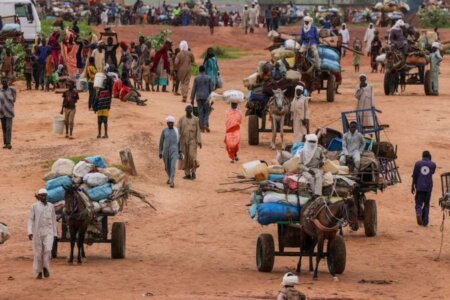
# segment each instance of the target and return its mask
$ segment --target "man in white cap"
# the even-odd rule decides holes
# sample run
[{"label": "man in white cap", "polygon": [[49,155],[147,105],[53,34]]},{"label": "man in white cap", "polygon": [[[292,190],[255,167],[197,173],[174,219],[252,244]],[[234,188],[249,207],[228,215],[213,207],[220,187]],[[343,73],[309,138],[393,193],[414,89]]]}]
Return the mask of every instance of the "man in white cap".
[{"label": "man in white cap", "polygon": [[183,40],[180,42],[179,47],[180,51],[177,55],[175,59],[175,64],[177,72],[177,77],[180,82],[182,98],[182,102],[187,102],[187,100],[191,75],[191,70],[192,66],[195,62],[194,56],[190,50],[187,42]]},{"label": "man in white cap", "polygon": [[373,87],[367,83],[367,76],[364,74],[360,74],[359,78],[361,82],[357,85],[355,93],[355,97],[357,100],[357,105],[356,110],[366,110],[357,113],[358,122],[364,127],[372,127],[374,124],[374,118],[371,110],[369,109],[375,108],[375,103]]},{"label": "man in white cap", "polygon": [[32,240],[34,258],[33,263],[33,270],[36,276],[36,279],[41,279],[44,277],[49,277],[49,264],[54,240],[57,236],[57,226],[56,217],[53,205],[47,202],[47,189],[40,189],[35,196],[38,201],[32,205],[28,220],[28,234],[29,240]]},{"label": "man in white cap", "polygon": [[283,277],[282,284],[281,282],[282,288],[277,296],[277,300],[305,300],[307,299],[305,294],[297,290],[294,286],[299,284],[299,280],[298,276],[290,272],[287,272]]},{"label": "man in white cap", "polygon": [[250,23],[250,12],[248,8],[248,5],[244,5],[244,9],[242,15],[242,27],[244,28],[245,34],[247,34],[249,29]]},{"label": "man in white cap", "polygon": [[250,20],[249,24],[250,28],[250,33],[254,33],[254,29],[257,25],[258,27],[258,10],[256,7],[254,1],[251,5],[251,7],[249,10],[249,14]]},{"label": "man in white cap", "polygon": [[323,165],[324,159],[325,159],[322,148],[318,146],[318,139],[317,135],[313,134],[306,135],[304,147],[296,154],[300,159],[300,170],[303,177],[307,180],[314,195],[314,197],[320,196],[322,195],[323,173],[321,169],[320,169]]},{"label": "man in white cap", "polygon": [[314,61],[316,69],[320,70],[320,59],[319,54],[317,48],[319,41],[319,34],[317,28],[313,24],[313,18],[307,15],[304,19],[304,23],[300,35],[300,44],[301,42],[300,53],[304,53],[311,49],[314,57]]},{"label": "man in white cap", "polygon": [[309,123],[309,97],[304,96],[304,88],[301,84],[295,87],[295,95],[291,103],[291,108],[293,124],[294,138],[293,142],[295,143],[302,142],[304,136],[308,133]]},{"label": "man in white cap", "polygon": [[182,157],[182,154],[180,150],[179,139],[179,134],[177,128],[174,127],[175,122],[175,118],[173,116],[169,116],[166,118],[167,128],[163,128],[161,135],[159,145],[159,158],[164,160],[165,170],[168,176],[167,185],[168,183],[172,189],[174,186],[174,179],[176,171],[176,165],[177,159]]},{"label": "man in white cap", "polygon": [[431,48],[431,54],[429,55],[431,68],[431,84],[430,91],[432,95],[436,95],[436,97],[439,93],[439,86],[438,81],[440,70],[440,64],[442,60],[442,56],[441,56],[439,48],[440,48],[440,43],[438,42],[433,42]]}]

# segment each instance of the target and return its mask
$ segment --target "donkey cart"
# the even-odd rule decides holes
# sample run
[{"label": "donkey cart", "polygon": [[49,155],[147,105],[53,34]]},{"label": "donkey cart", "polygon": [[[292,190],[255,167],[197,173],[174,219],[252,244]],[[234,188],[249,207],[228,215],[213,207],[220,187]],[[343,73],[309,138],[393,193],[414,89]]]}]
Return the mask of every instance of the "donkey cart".
[{"label": "donkey cart", "polygon": [[[278,234],[278,251],[275,250],[275,245],[273,236],[270,234],[262,234],[258,236],[256,248],[256,261],[258,272],[271,272],[273,269],[275,258],[276,256],[285,257],[297,257],[301,255],[300,251],[285,251],[285,248],[295,248],[300,249],[300,237],[301,231],[299,223],[285,222],[277,222]],[[327,259],[328,268],[330,273],[341,274],[344,272],[346,264],[346,249],[345,242],[342,236],[337,235],[332,243],[328,243],[326,253],[323,254]],[[316,253],[313,254],[315,257]]]},{"label": "donkey cart", "polygon": [[[93,221],[89,224],[84,243],[90,245],[97,243],[104,243],[111,244],[111,258],[116,259],[120,259],[125,258],[126,242],[126,227],[124,222],[113,222],[111,230],[111,238],[108,238],[108,217],[114,216],[116,214],[102,213],[96,213]],[[56,259],[58,251],[58,243],[70,243],[70,236],[67,222],[64,217],[59,218],[61,225],[61,237],[55,238],[52,250],[52,257]]]}]

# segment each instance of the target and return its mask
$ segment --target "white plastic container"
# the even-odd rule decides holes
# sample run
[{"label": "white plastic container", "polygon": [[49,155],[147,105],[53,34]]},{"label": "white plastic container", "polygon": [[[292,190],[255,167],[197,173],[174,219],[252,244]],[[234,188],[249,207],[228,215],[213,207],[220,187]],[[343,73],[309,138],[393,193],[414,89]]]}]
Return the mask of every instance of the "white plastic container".
[{"label": "white plastic container", "polygon": [[56,134],[63,134],[64,130],[64,117],[60,116],[55,116],[53,122],[53,132]]},{"label": "white plastic container", "polygon": [[76,90],[80,92],[84,92],[88,90],[88,83],[86,79],[84,78],[80,78],[76,80]]},{"label": "white plastic container", "polygon": [[255,178],[255,174],[256,172],[261,173],[267,173],[268,176],[268,167],[266,163],[259,160],[254,160],[256,161],[252,161],[245,163],[242,165],[244,177],[249,178]]},{"label": "white plastic container", "polygon": [[94,88],[102,88],[106,79],[106,75],[104,73],[98,72],[100,73],[96,73],[94,80]]}]

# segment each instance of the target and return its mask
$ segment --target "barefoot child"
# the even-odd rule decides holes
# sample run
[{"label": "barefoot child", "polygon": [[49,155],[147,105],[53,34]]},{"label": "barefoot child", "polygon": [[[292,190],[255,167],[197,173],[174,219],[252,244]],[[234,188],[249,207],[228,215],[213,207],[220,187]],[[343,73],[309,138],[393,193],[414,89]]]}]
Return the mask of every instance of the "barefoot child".
[{"label": "barefoot child", "polygon": [[73,130],[74,126],[74,120],[76,109],[76,104],[79,99],[78,92],[74,90],[74,82],[69,80],[68,85],[68,90],[63,93],[63,102],[61,112],[64,116],[65,120],[66,138],[72,139]]},{"label": "barefoot child", "polygon": [[[98,119],[98,134],[97,138],[108,138],[108,125],[109,111],[111,107],[112,95],[112,80],[107,77],[104,82],[103,87],[98,90],[97,96],[94,101],[93,106],[94,111],[97,115]],[[101,137],[101,128],[103,123],[104,125],[104,130],[105,134]]]}]

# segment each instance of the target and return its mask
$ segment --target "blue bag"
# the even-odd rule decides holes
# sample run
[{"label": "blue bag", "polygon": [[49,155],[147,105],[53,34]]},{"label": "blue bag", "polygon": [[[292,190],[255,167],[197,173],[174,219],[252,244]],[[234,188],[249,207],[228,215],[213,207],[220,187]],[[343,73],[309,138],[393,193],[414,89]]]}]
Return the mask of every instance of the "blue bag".
[{"label": "blue bag", "polygon": [[88,196],[91,201],[93,201],[97,202],[101,200],[106,199],[111,195],[113,191],[112,190],[111,184],[107,183],[107,184],[102,185],[88,190],[87,193]]},{"label": "blue bag", "polygon": [[64,200],[65,192],[64,188],[61,186],[60,186],[50,190],[47,190],[47,200],[48,202],[53,204],[58,202],[62,200]]},{"label": "blue bag", "polygon": [[278,181],[278,182],[283,180],[284,178],[284,174],[269,174],[268,179],[268,180],[276,182]]},{"label": "blue bag", "polygon": [[321,64],[320,66],[321,70],[331,71],[332,72],[338,73],[341,71],[341,67],[339,63],[339,62],[334,61],[329,59],[323,58],[325,59],[321,59]]},{"label": "blue bag", "polygon": [[259,224],[263,225],[267,225],[273,223],[285,221],[299,221],[299,214],[298,209],[296,206],[280,203],[263,203],[258,205],[257,210],[258,216],[257,220]]},{"label": "blue bag", "polygon": [[327,150],[330,151],[342,151],[342,139],[340,138],[333,138],[328,146]]},{"label": "blue bag", "polygon": [[268,101],[268,97],[264,94],[260,94],[252,92],[251,91],[250,96],[249,100],[251,101],[258,102],[266,102]]},{"label": "blue bag", "polygon": [[299,143],[294,143],[293,148],[292,146],[291,153],[292,155],[296,155],[298,151],[299,150],[304,148],[304,143],[302,142],[297,142]]},{"label": "blue bag", "polygon": [[337,62],[339,62],[340,59],[339,54],[336,50],[330,48],[322,45],[319,45],[317,48],[319,55],[320,58],[322,59],[326,59],[331,60]]},{"label": "blue bag", "polygon": [[54,179],[52,179],[46,182],[46,188],[47,190],[51,190],[59,187],[63,187],[68,188],[72,186],[72,181],[70,177],[68,176],[62,176]]},{"label": "blue bag", "polygon": [[95,167],[100,168],[106,168],[107,166],[104,160],[101,156],[97,155],[98,156],[86,157],[85,160],[87,161],[95,166]]}]

